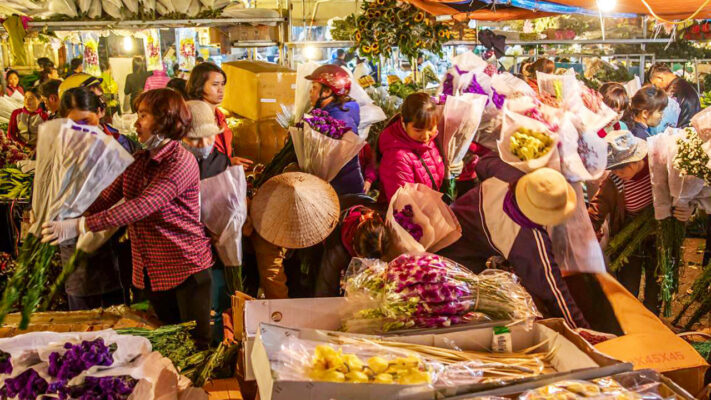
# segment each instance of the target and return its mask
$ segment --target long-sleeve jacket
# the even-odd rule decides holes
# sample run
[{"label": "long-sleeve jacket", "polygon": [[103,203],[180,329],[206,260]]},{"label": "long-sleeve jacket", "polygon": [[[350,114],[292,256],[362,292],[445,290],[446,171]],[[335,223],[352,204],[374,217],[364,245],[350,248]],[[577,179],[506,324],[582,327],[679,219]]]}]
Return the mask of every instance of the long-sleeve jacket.
[{"label": "long-sleeve jacket", "polygon": [[462,236],[460,240],[439,253],[477,272],[483,270],[487,259],[492,256],[502,256],[507,260],[525,288],[534,298],[541,309],[542,314],[547,317],[562,317],[572,327],[587,327],[588,325],[562,278],[560,270],[554,258],[551,241],[546,231],[538,228],[525,228],[518,224],[503,211],[504,198],[511,185],[507,182],[495,177],[487,180],[453,202],[452,209],[462,226]]},{"label": "long-sleeve jacket", "polygon": [[701,110],[700,99],[698,94],[692,85],[681,77],[678,77],[672,81],[667,89],[667,93],[677,101],[681,110],[676,127],[681,128],[689,126],[692,117]]},{"label": "long-sleeve jacket", "polygon": [[[345,164],[333,180],[330,182],[339,196],[349,194],[358,194],[363,193],[363,187],[364,183],[358,155]],[[352,101],[346,103],[342,106],[335,103],[331,103],[321,108],[328,112],[331,117],[342,121],[356,134],[358,134],[358,127],[360,123],[360,108],[356,102]]]}]

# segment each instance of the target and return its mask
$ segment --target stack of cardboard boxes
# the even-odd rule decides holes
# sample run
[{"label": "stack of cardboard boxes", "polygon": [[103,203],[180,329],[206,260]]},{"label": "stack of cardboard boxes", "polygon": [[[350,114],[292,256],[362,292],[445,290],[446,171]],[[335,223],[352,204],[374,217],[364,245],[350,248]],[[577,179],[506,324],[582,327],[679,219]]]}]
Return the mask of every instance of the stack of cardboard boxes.
[{"label": "stack of cardboard boxes", "polygon": [[237,156],[244,157],[252,160],[256,163],[268,163],[283,146],[289,132],[277,123],[275,117],[282,109],[282,105],[289,107],[293,106],[295,87],[296,73],[288,68],[264,62],[239,61],[222,64],[222,67],[227,76],[227,83],[225,89],[225,97],[222,107],[245,120],[230,124],[233,132],[233,145]]}]

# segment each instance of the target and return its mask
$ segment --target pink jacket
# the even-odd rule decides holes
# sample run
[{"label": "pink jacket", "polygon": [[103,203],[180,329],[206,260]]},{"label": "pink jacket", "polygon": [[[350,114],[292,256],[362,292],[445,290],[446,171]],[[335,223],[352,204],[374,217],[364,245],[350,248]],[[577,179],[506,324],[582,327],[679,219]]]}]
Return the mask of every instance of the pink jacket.
[{"label": "pink jacket", "polygon": [[171,78],[167,76],[165,70],[153,70],[153,75],[148,77],[144,86],[144,91],[156,89],[165,88],[170,80]]},{"label": "pink jacket", "polygon": [[[407,183],[421,183],[438,191],[443,181],[445,171],[443,160],[433,138],[429,143],[421,143],[410,138],[405,131],[399,116],[388,126],[382,132],[379,139],[378,150],[382,156],[379,169],[380,178],[388,203],[398,188]],[[427,170],[431,173],[435,186],[434,188]]]}]

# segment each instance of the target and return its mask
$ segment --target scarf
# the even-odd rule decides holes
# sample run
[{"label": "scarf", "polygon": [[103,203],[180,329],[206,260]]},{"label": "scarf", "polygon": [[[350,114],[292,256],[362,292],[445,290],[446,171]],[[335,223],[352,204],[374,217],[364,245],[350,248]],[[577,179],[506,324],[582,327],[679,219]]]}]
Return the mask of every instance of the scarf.
[{"label": "scarf", "polygon": [[533,222],[524,215],[521,211],[519,207],[516,202],[514,190],[510,188],[507,192],[504,199],[503,206],[503,210],[513,221],[519,225],[524,228],[533,229],[539,229],[543,230],[543,227]]}]

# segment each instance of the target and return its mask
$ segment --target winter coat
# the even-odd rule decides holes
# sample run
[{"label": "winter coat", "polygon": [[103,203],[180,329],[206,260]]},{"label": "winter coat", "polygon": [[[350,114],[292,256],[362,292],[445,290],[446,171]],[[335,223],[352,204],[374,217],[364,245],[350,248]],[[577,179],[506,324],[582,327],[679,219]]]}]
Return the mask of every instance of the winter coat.
[{"label": "winter coat", "polygon": [[[359,194],[363,193],[364,182],[358,156],[356,156],[343,166],[335,178],[330,182],[339,196],[350,194]],[[334,103],[330,103],[321,109],[328,112],[331,117],[342,121],[356,134],[358,134],[358,127],[360,123],[360,112],[358,104],[353,101],[346,103],[342,106]]]},{"label": "winter coat", "polygon": [[166,72],[163,70],[154,70],[152,76],[147,77],[144,87],[144,91],[147,91],[155,89],[165,88],[170,80],[171,78],[167,76]]},{"label": "winter coat", "polygon": [[8,137],[24,146],[32,148],[36,147],[39,124],[41,124],[49,118],[45,111],[39,108],[33,112],[31,112],[24,107],[13,111],[10,117],[8,128]]},{"label": "winter coat", "polygon": [[215,148],[219,151],[224,154],[230,159],[233,155],[233,143],[232,145],[233,135],[232,131],[226,121],[226,116],[218,109],[220,108],[215,108],[215,116],[217,125],[222,129],[222,133],[218,134],[216,138],[215,144]]},{"label": "winter coat", "polygon": [[681,128],[689,126],[692,117],[701,110],[700,99],[698,94],[692,85],[681,77],[679,77],[672,81],[667,89],[667,94],[676,100],[680,107],[681,111],[676,127]]},{"label": "winter coat", "polygon": [[399,187],[407,183],[420,183],[438,191],[444,179],[445,170],[443,160],[433,138],[429,143],[424,143],[413,140],[407,134],[401,122],[401,117],[397,117],[381,133],[378,144],[378,150],[382,157],[379,169],[380,178],[388,203]]}]

